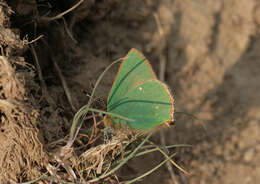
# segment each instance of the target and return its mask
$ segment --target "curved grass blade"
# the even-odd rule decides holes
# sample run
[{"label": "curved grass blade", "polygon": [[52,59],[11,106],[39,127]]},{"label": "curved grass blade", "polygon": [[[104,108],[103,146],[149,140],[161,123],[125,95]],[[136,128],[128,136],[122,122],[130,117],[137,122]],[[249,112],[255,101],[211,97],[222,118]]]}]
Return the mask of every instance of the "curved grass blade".
[{"label": "curved grass blade", "polygon": [[149,134],[148,134],[144,140],[138,145],[132,153],[128,156],[119,164],[114,168],[105,174],[103,174],[100,176],[94,179],[87,181],[87,182],[91,183],[96,182],[100,180],[105,178],[115,172],[120,168],[129,160],[134,157],[136,153],[143,145],[150,137],[153,134],[151,133]]},{"label": "curved grass blade", "polygon": [[167,158],[162,162],[155,167],[149,171],[138,177],[130,181],[125,182],[126,184],[130,184],[142,179],[143,178],[147,176],[159,168],[165,163],[177,154],[175,153],[173,154]]},{"label": "curved grass blade", "polygon": [[97,81],[95,84],[95,85],[91,94],[88,102],[87,105],[84,106],[79,109],[75,115],[73,119],[73,122],[70,131],[70,137],[68,142],[67,147],[70,147],[71,146],[75,136],[75,132],[76,132],[78,126],[80,128],[83,122],[92,102],[93,98],[95,92],[97,87],[101,81],[107,71],[115,64],[125,59],[126,58],[121,58],[113,62],[102,72]]}]

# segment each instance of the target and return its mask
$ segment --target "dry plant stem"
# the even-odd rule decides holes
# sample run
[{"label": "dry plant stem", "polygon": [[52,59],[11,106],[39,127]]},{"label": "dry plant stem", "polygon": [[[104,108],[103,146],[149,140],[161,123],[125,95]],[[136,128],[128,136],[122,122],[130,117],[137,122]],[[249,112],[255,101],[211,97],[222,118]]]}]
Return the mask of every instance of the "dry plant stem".
[{"label": "dry plant stem", "polygon": [[194,115],[186,112],[175,112],[175,114],[184,114],[191,117],[192,118],[199,121],[201,125],[205,131],[206,135],[207,133],[207,127],[205,125],[205,121],[201,119],[200,119]]},{"label": "dry plant stem", "polygon": [[[67,136],[66,137],[52,142],[46,145],[48,147],[57,145],[57,144],[66,142]],[[93,116],[89,116],[84,119],[87,120],[93,118]]]},{"label": "dry plant stem", "polygon": [[100,176],[99,177],[88,181],[90,183],[96,182],[100,180],[105,178],[115,172],[120,168],[129,160],[134,157],[136,153],[143,145],[150,137],[153,134],[151,133],[149,134],[148,134],[144,140],[140,143],[132,153],[128,156],[119,164],[114,168],[107,173]]},{"label": "dry plant stem", "polygon": [[[187,175],[190,175],[190,173],[189,173],[182,168],[178,165],[171,159],[168,160],[174,165],[174,166]],[[158,151],[160,151],[167,159],[169,157],[165,152],[158,147],[157,146]]]},{"label": "dry plant stem", "polygon": [[[74,117],[74,120],[76,116],[78,116],[78,120],[77,122],[81,121],[80,122],[80,126],[79,124],[78,129],[79,130],[82,124],[85,119],[85,117],[88,111],[97,112],[105,114],[111,115],[120,119],[131,121],[135,121],[132,119],[130,119],[113,113],[111,113],[104,111],[96,109],[90,108],[89,108],[88,105],[84,106],[78,111]],[[69,141],[66,146],[67,147],[71,146],[73,143],[78,133],[75,133],[74,139],[73,141]],[[74,125],[74,121],[73,119],[73,123],[72,127]],[[80,113],[80,114],[77,113],[81,112]]]},{"label": "dry plant stem", "polygon": [[[49,172],[47,172],[45,173],[39,177],[33,180],[27,182],[19,183],[22,184],[32,184],[45,179],[49,179],[50,177],[51,176],[47,176],[47,173]],[[14,183],[18,184],[15,182],[14,182]]]},{"label": "dry plant stem", "polygon": [[43,95],[48,103],[49,105],[50,103],[51,107],[55,107],[56,106],[54,101],[53,100],[50,96],[48,92],[47,87],[43,78],[43,77],[40,65],[38,59],[37,54],[35,50],[33,45],[31,45],[30,48],[34,58],[38,74],[38,75],[40,82],[42,90]]},{"label": "dry plant stem", "polygon": [[76,168],[77,173],[80,177],[80,178],[83,182],[83,184],[87,184],[86,180],[84,178],[76,166],[75,170]]},{"label": "dry plant stem", "polygon": [[[161,49],[160,50],[159,56],[160,58],[160,64],[159,79],[164,82],[165,81],[165,77],[166,61],[165,57],[162,53],[162,51],[165,49],[163,48]],[[154,13],[154,18],[155,18],[158,30],[158,32],[162,42],[164,42],[160,45],[163,45],[164,48],[166,44],[164,43],[166,42],[165,39],[165,35],[162,27],[157,13]]]},{"label": "dry plant stem", "polygon": [[95,137],[94,134],[95,136],[96,128],[96,123],[97,125],[96,119],[94,115],[94,112],[92,112],[93,119],[94,123],[93,128],[92,126],[91,131],[92,129],[90,137],[87,144],[88,145],[91,140],[92,142],[93,137]]},{"label": "dry plant stem", "polygon": [[[167,161],[166,166],[170,174],[172,181],[173,184],[178,184],[178,182],[173,170],[173,169],[169,161]],[[162,130],[160,132],[160,137],[161,143],[163,147],[166,147],[166,143],[164,134]]]},{"label": "dry plant stem", "polygon": [[28,42],[25,44],[31,44],[35,42],[44,37],[44,35],[41,35],[39,36],[35,39]]},{"label": "dry plant stem", "polygon": [[[136,157],[141,156],[146,154],[149,153],[156,151],[159,151],[157,147],[152,149],[151,149],[143,151],[144,152],[139,152],[139,153],[134,156]],[[167,146],[164,148],[171,149],[169,148],[183,147],[193,147],[191,145],[187,145],[183,144],[184,145],[177,145]]]},{"label": "dry plant stem", "polygon": [[52,184],[54,179],[56,178],[56,174],[59,167],[60,167],[60,162],[52,174],[53,177],[51,179],[50,184]]},{"label": "dry plant stem", "polygon": [[[64,166],[63,167],[71,177],[75,180],[77,179],[77,177],[70,165],[69,166],[66,162],[65,164],[65,161],[63,161],[67,159],[60,159],[60,157],[56,157],[56,161],[59,163],[55,169],[54,173],[52,175],[54,179],[55,177],[55,176],[60,166]],[[67,153],[69,156],[68,151],[70,149],[67,149],[65,153]],[[79,127],[76,132],[78,135],[79,129]],[[75,140],[74,138],[73,143]]]},{"label": "dry plant stem", "polygon": [[78,42],[73,36],[71,32],[68,27],[67,23],[64,17],[62,17],[63,23],[64,21],[64,25],[65,31],[66,31],[68,35],[74,43],[74,44],[78,44]]},{"label": "dry plant stem", "polygon": [[[160,61],[160,66],[159,79],[164,82],[165,78],[166,60],[166,59],[162,52],[161,52],[164,48],[163,47],[160,51],[160,56],[159,55]],[[162,45],[165,46],[165,35],[158,16],[155,12],[154,16],[157,24],[159,36],[160,36],[163,43]],[[169,161],[166,164],[166,166],[170,174],[172,181],[173,184],[178,184],[178,182],[174,173],[171,165]],[[160,138],[162,146],[166,146],[165,136],[162,130],[160,132]]]},{"label": "dry plant stem", "polygon": [[[66,81],[57,63],[54,55],[52,51],[49,47],[47,42],[44,39],[42,40],[45,45],[48,49],[49,52],[51,56],[51,58],[54,64],[54,67],[56,70],[60,79],[64,90],[69,103],[73,111],[76,112],[77,108],[75,106],[72,102],[72,97]],[[77,104],[79,103],[74,103]]]},{"label": "dry plant stem", "polygon": [[72,101],[72,97],[66,81],[57,63],[53,57],[52,58],[54,65],[55,68],[61,81],[62,85],[64,90],[69,103],[73,111],[76,112],[77,108],[75,106]]},{"label": "dry plant stem", "polygon": [[[183,172],[184,173],[188,175],[190,175],[190,174],[178,165],[171,159],[169,161],[177,168]],[[168,156],[160,147],[156,145],[151,141],[150,142],[149,140],[150,144],[155,145],[157,150],[162,153],[164,157],[168,158]],[[189,145],[187,146],[191,147],[193,146]]]},{"label": "dry plant stem", "polygon": [[97,87],[101,81],[101,80],[106,72],[115,64],[124,59],[125,58],[121,58],[111,63],[104,71],[99,77],[94,87],[89,99],[88,104],[82,107],[81,108],[75,115],[73,121],[73,123],[70,130],[70,137],[67,143],[66,147],[69,148],[72,146],[74,137],[78,136],[77,135],[75,132],[77,126],[78,127],[80,128],[88,112],[93,99],[93,97]]},{"label": "dry plant stem", "polygon": [[182,172],[178,170],[178,172],[180,176],[180,180],[182,184],[188,184],[187,180],[183,173]]},{"label": "dry plant stem", "polygon": [[[136,135],[134,136],[128,141],[126,145],[124,145],[123,150],[127,149],[125,148],[127,147],[136,140],[137,140],[138,137],[142,136],[142,133],[136,133],[138,134],[134,134]],[[126,155],[132,154],[131,153],[131,151],[128,151]],[[116,157],[120,155],[121,153],[120,151],[117,155],[116,153]],[[146,146],[143,146],[139,149],[144,149],[142,148]],[[135,157],[137,155],[136,153]]]},{"label": "dry plant stem", "polygon": [[[194,147],[192,145],[186,144],[177,144],[179,145],[175,145],[165,146],[165,148],[170,149],[170,148],[185,147]],[[151,145],[147,145],[142,147],[141,149],[144,149],[155,148],[158,146],[154,144]]]},{"label": "dry plant stem", "polygon": [[155,167],[149,171],[138,177],[130,181],[126,182],[126,184],[130,184],[135,182],[145,177],[153,172],[163,165],[164,163],[168,161],[177,154],[175,153],[173,154],[166,159]]},{"label": "dry plant stem", "polygon": [[48,22],[58,19],[62,18],[64,15],[72,11],[76,8],[85,1],[83,0],[81,0],[73,6],[67,10],[61,13],[54,17],[40,17],[39,22]]}]

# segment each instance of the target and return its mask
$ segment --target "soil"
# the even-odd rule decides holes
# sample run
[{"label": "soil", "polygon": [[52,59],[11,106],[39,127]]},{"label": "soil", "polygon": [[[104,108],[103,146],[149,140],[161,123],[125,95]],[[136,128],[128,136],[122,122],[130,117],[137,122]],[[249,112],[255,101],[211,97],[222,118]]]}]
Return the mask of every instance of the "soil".
[{"label": "soil", "polygon": [[[158,76],[164,73],[165,81],[171,89],[175,100],[175,126],[162,130],[167,144],[191,144],[193,148],[179,148],[173,160],[190,173],[190,175],[183,174],[180,170],[173,168],[174,182],[166,166],[162,167],[137,183],[194,184],[218,183],[233,184],[238,183],[255,184],[260,182],[260,59],[260,2],[256,0],[226,0],[212,1],[198,0],[194,1],[184,0],[141,0],[121,1],[117,0],[105,1],[86,1],[59,19],[51,20],[45,17],[53,17],[65,11],[74,5],[74,1],[38,1],[32,0],[8,1],[0,0],[0,41],[1,45],[0,70],[0,183],[24,182],[32,180],[47,172],[53,160],[52,154],[59,146],[64,145],[64,138],[68,135],[74,114],[79,108],[87,103],[95,82],[108,65],[113,61],[124,56],[130,48],[137,48],[148,58]],[[163,158],[158,152],[133,159],[116,174],[119,180],[124,181],[140,175],[157,165]],[[114,79],[118,67],[113,67],[105,76],[95,94],[95,106],[104,110],[107,95]],[[156,143],[160,144],[159,132],[152,137]],[[64,91],[64,80],[68,89]],[[66,96],[69,90],[71,100]],[[35,40],[40,34],[44,37]],[[166,61],[166,68],[162,65]]]}]

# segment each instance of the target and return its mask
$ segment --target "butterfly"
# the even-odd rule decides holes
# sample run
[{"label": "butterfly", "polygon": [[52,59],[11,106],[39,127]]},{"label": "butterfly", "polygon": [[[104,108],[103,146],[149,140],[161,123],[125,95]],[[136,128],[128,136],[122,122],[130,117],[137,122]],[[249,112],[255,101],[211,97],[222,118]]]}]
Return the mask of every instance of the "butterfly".
[{"label": "butterfly", "polygon": [[149,130],[165,123],[169,123],[173,121],[174,101],[169,89],[164,83],[158,80],[151,66],[146,58],[137,50],[133,48],[128,53],[123,60],[118,71],[107,99],[107,112],[119,115],[128,118],[129,120],[120,119],[111,115],[105,115],[105,124],[113,124],[120,127],[124,127],[126,125],[136,130]]}]

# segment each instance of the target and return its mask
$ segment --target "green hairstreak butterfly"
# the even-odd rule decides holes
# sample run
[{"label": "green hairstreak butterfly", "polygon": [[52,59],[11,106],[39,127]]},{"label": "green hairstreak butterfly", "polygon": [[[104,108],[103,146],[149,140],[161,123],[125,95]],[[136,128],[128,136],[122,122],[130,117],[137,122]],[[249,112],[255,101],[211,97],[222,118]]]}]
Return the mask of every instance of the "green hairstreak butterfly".
[{"label": "green hairstreak butterfly", "polygon": [[174,101],[172,96],[168,88],[165,84],[158,80],[151,66],[148,61],[140,52],[135,49],[131,49],[126,56],[122,62],[116,76],[111,89],[108,96],[107,103],[107,111],[111,113],[117,114],[135,121],[129,121],[106,115],[105,119],[105,123],[109,120],[113,123],[121,127],[127,125],[134,129],[139,130],[147,130],[158,126],[165,123],[169,123],[173,121]]}]

